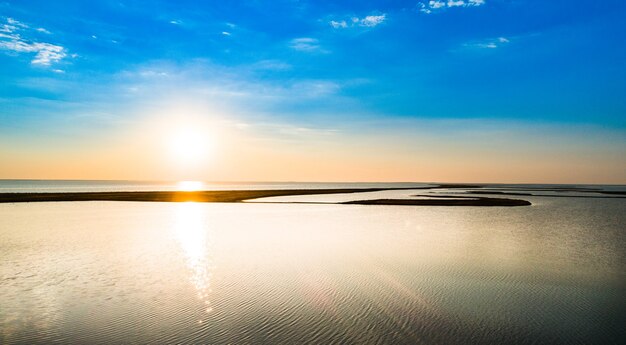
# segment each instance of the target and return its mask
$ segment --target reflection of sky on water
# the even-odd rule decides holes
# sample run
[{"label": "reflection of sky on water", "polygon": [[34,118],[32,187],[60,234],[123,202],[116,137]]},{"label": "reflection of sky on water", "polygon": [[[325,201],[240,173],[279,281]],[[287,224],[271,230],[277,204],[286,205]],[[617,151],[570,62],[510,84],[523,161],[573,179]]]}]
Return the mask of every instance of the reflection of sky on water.
[{"label": "reflection of sky on water", "polygon": [[[210,313],[212,309],[209,297],[211,290],[211,281],[213,265],[210,249],[212,240],[210,230],[207,225],[206,214],[203,209],[201,204],[192,202],[184,202],[176,205],[174,233],[182,252],[185,257],[188,267],[191,272],[190,281],[196,290],[198,298],[202,300],[205,306],[206,313]],[[200,324],[204,320],[198,320]]]},{"label": "reflection of sky on water", "polygon": [[[12,277],[2,274],[6,272],[0,271],[0,285],[0,289],[12,290],[20,289],[17,294],[7,295],[0,294],[0,343],[4,344],[3,339],[9,340],[24,333],[24,327],[46,332],[57,327],[63,313],[63,288],[58,285],[58,281],[65,279],[54,279],[50,277],[55,271],[55,260],[40,260],[41,266],[35,269],[27,267],[25,271],[20,271],[16,276]],[[45,283],[40,283],[37,278],[43,276],[49,278]],[[11,284],[6,281],[16,282],[22,281],[16,284]],[[1,298],[3,295],[7,299]]]},{"label": "reflection of sky on water", "polygon": [[531,208],[465,208],[237,203],[128,203],[116,202],[44,203],[0,206],[0,343],[48,344],[62,338],[74,343],[311,343],[421,343],[455,343],[454,339],[478,339],[476,343],[507,343],[511,335],[524,335],[536,343],[575,343],[620,330],[621,298],[624,255],[624,203],[618,200],[600,199],[539,198]]}]

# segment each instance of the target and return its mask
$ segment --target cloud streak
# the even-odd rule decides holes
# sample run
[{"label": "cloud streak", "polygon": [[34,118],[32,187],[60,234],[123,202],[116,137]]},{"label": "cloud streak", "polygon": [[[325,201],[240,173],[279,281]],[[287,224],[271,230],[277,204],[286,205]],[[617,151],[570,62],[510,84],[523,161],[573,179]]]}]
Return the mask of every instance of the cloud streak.
[{"label": "cloud streak", "polygon": [[458,8],[471,7],[476,7],[481,6],[486,4],[485,0],[446,0],[448,1],[440,0],[432,0],[430,1],[422,1],[418,3],[419,11],[423,13],[429,14],[442,11],[449,8],[453,8],[458,7]]},{"label": "cloud streak", "polygon": [[10,50],[16,52],[36,53],[34,58],[31,60],[31,64],[36,65],[49,66],[53,63],[57,62],[67,56],[64,47],[46,43],[29,43],[19,39],[14,39],[6,42],[0,42],[0,49]]},{"label": "cloud streak", "polygon": [[290,41],[290,47],[295,50],[305,52],[319,52],[323,51],[319,43],[319,39],[308,37],[302,37],[300,38],[295,38]]},{"label": "cloud streak", "polygon": [[383,15],[370,15],[360,19],[357,20],[358,25],[368,27],[374,27],[382,23],[386,20],[386,14],[381,14]]},{"label": "cloud streak", "polygon": [[383,23],[387,20],[387,14],[384,13],[379,15],[368,15],[361,18],[354,16],[347,19],[335,20],[329,21],[329,25],[336,29],[345,29],[353,27],[363,27],[372,28],[377,26]]},{"label": "cloud streak", "polygon": [[496,37],[498,38],[493,38],[479,41],[475,41],[463,44],[463,46],[469,48],[490,49],[494,49],[499,48],[510,43],[510,39],[503,37]]},{"label": "cloud streak", "polygon": [[[67,52],[65,48],[59,45],[43,42],[37,42],[23,38],[21,33],[30,29],[28,25],[11,18],[7,18],[5,23],[0,28],[0,49],[15,53],[34,53],[35,55],[31,61],[31,64],[39,66],[49,66],[60,61],[67,56]],[[34,31],[49,34],[47,30],[42,28],[38,28]]]}]

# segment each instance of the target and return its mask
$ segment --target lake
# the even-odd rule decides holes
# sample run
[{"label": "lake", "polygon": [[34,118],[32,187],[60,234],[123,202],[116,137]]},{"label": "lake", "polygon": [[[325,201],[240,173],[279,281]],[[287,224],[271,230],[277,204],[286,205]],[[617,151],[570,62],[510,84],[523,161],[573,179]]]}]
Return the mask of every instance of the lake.
[{"label": "lake", "polygon": [[[625,337],[626,198],[523,197],[534,205],[526,207],[456,207],[265,203],[213,203],[75,202],[0,204],[0,344],[115,344],[179,343],[184,344],[324,344],[339,343],[358,344],[617,343]],[[346,196],[300,196],[298,200],[344,200]],[[388,191],[396,197],[408,197],[416,191]]]}]

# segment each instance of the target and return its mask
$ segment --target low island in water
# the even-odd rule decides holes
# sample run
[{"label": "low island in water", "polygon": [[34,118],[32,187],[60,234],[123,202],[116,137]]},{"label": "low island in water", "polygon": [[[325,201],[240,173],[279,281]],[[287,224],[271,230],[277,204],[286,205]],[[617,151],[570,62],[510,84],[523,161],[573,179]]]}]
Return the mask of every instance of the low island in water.
[{"label": "low island in water", "polygon": [[[112,192],[48,192],[26,193],[0,193],[0,203],[33,202],[59,202],[82,201],[127,201],[150,202],[220,202],[225,203],[242,202],[247,200],[270,197],[331,194],[340,194],[374,192],[392,190],[403,190],[424,189],[428,190],[443,189],[468,188],[481,187],[470,185],[435,185],[431,187],[372,188],[290,189],[268,190],[239,190],[217,191],[134,191]],[[517,199],[471,196],[416,195],[419,199],[391,199],[357,200],[336,203],[340,204],[381,205],[431,206],[528,206],[532,204],[528,201]]]}]

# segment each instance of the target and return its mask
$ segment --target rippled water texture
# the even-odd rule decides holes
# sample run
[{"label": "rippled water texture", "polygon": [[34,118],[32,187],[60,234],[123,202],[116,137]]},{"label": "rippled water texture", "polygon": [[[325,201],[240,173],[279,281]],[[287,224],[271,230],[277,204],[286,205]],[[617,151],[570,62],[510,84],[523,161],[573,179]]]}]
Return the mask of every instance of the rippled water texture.
[{"label": "rippled water texture", "polygon": [[257,344],[264,343],[302,344],[358,343],[417,344],[514,343],[617,343],[624,334],[626,307],[624,300],[626,205],[624,199],[541,198],[533,201],[533,206],[512,208],[371,206],[307,204],[224,204],[101,202],[0,204],[0,344],[74,343],[80,344],[149,343]]}]

